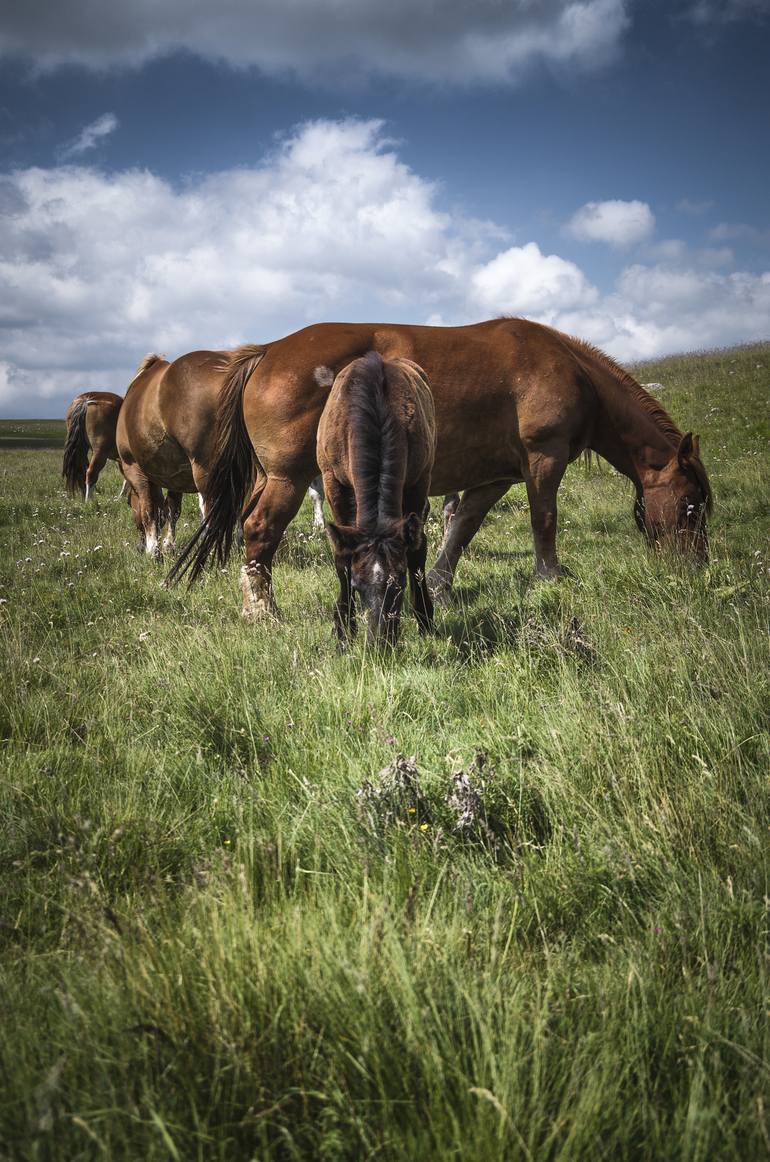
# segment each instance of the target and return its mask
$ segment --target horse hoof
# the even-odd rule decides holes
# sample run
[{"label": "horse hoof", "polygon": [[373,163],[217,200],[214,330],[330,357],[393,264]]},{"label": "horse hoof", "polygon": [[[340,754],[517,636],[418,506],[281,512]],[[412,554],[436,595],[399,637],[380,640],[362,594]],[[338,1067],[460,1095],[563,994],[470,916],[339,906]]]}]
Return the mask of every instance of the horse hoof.
[{"label": "horse hoof", "polygon": [[277,625],[281,622],[277,607],[261,600],[256,600],[243,607],[242,612],[243,620],[248,624],[271,623]]},{"label": "horse hoof", "polygon": [[539,580],[552,581],[571,577],[572,575],[569,569],[561,564],[553,566],[548,566],[538,567],[535,572],[535,578]]}]

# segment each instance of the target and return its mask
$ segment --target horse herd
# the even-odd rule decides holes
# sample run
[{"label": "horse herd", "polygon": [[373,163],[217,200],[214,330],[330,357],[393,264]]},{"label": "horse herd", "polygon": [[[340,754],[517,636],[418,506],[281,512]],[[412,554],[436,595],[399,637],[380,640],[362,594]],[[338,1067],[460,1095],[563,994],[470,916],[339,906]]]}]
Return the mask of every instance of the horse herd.
[{"label": "horse herd", "polygon": [[[143,549],[154,557],[173,547],[183,492],[199,494],[202,522],[173,566],[168,581],[197,577],[211,557],[224,564],[239,529],[246,552],[241,574],[244,617],[251,622],[276,615],[272,576],[273,558],[284,531],[311,487],[320,524],[323,492],[334,519],[326,525],[340,585],[333,619],[340,647],[355,633],[357,593],[373,640],[396,641],[407,575],[419,631],[431,631],[434,598],[449,593],[460,556],[491,508],[515,482],[527,484],[537,575],[554,578],[562,572],[556,553],[557,492],[567,464],[586,451],[596,452],[634,483],[636,524],[652,545],[671,544],[699,563],[709,554],[705,520],[713,499],[696,437],[680,432],[663,408],[630,374],[592,345],[523,319],[505,318],[462,327],[317,323],[270,344],[244,346],[230,352],[196,351],[169,363],[156,354],[145,357],[123,399],[110,393],[83,393],[69,407],[63,473],[69,489],[89,496],[108,457],[118,462]],[[445,496],[445,529],[437,560],[427,577],[424,523],[431,494]]]}]

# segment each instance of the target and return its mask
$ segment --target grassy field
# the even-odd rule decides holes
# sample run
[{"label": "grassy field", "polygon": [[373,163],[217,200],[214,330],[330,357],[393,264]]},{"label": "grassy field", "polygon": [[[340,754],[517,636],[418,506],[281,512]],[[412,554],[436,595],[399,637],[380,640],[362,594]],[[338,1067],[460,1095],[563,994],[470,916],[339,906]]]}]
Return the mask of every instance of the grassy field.
[{"label": "grassy field", "polygon": [[[561,491],[560,550],[573,575],[559,584],[533,584],[527,507],[521,487],[498,505],[459,568],[456,598],[426,642],[407,621],[395,656],[335,655],[330,626],[336,583],[324,537],[311,533],[309,505],[289,529],[275,576],[283,624],[249,629],[240,621],[236,561],[190,592],[161,590],[162,571],[134,552],[135,533],[111,465],[89,507],[63,495],[58,450],[0,451],[2,683],[0,687],[0,945],[0,1157],[14,1159],[586,1159],[755,1159],[770,1154],[770,871],[768,704],[770,344],[646,364],[639,377],[667,385],[661,400],[683,428],[698,431],[716,495],[710,566],[700,572],[648,553],[633,523],[631,486],[606,467],[573,465]],[[194,528],[197,507],[187,498],[180,532]]]}]

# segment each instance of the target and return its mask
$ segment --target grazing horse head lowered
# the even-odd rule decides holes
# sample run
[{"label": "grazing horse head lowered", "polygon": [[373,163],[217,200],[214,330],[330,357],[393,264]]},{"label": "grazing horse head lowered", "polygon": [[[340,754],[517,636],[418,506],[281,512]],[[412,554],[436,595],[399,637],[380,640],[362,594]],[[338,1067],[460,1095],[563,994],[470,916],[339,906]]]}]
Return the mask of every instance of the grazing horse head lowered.
[{"label": "grazing horse head lowered", "polygon": [[435,452],[435,421],[433,400],[424,371],[407,358],[386,360],[372,352],[349,363],[336,377],[319,423],[316,452],[326,495],[335,520],[326,525],[340,584],[340,595],[335,612],[335,626],[340,647],[355,630],[355,594],[366,611],[369,641],[396,644],[400,614],[409,574],[414,611],[421,633],[431,629],[433,609],[424,574],[426,551],[423,523]]},{"label": "grazing horse head lowered", "polygon": [[372,532],[353,526],[343,526],[329,522],[326,527],[334,552],[338,572],[341,567],[349,572],[351,590],[358,596],[367,616],[369,641],[385,641],[392,645],[397,641],[400,615],[407,582],[408,557],[421,549],[424,539],[422,519],[414,512],[405,517],[378,525]]},{"label": "grazing horse head lowered", "polygon": [[642,489],[635,502],[634,514],[637,525],[652,546],[659,547],[671,546],[683,552],[697,563],[702,564],[708,560],[708,540],[705,516],[712,511],[712,494],[709,482],[699,454],[699,438],[688,433],[682,436],[674,453],[663,468],[651,471],[642,477]]}]

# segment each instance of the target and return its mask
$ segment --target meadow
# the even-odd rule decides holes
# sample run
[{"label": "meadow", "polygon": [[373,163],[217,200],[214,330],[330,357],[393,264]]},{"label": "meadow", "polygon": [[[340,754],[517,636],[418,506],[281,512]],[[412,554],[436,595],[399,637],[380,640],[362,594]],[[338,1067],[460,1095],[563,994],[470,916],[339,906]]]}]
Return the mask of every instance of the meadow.
[{"label": "meadow", "polygon": [[[161,588],[164,571],[135,552],[135,532],[112,464],[88,506],[62,492],[60,449],[22,445],[24,424],[8,421],[0,434],[0,900],[0,1157],[10,1159],[463,1159],[752,1159],[770,1155],[770,789],[768,616],[770,612],[770,344],[665,359],[636,369],[640,379],[666,385],[660,399],[683,430],[697,431],[715,492],[710,564],[701,570],[647,550],[633,523],[631,485],[605,465],[573,464],[560,492],[560,553],[572,576],[557,583],[534,583],[525,490],[515,487],[493,512],[458,569],[456,594],[426,641],[407,618],[393,655],[372,654],[361,640],[345,657],[335,654],[330,618],[337,585],[324,535],[312,531],[309,503],[287,532],[275,573],[282,623],[249,628],[241,622],[236,559],[191,590]],[[196,498],[186,498],[179,531],[183,539],[197,524]],[[41,422],[28,436],[55,442],[61,429]],[[429,529],[434,556],[441,522],[436,501]]]}]

